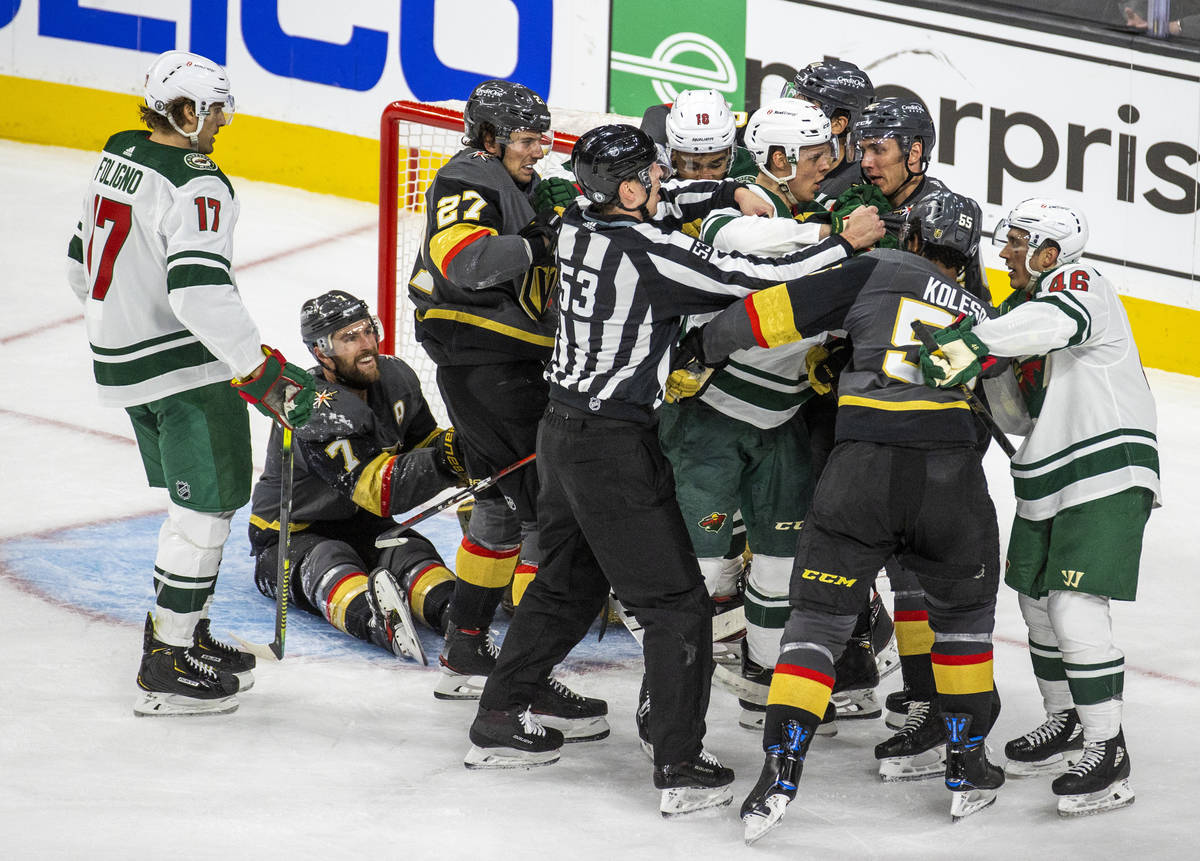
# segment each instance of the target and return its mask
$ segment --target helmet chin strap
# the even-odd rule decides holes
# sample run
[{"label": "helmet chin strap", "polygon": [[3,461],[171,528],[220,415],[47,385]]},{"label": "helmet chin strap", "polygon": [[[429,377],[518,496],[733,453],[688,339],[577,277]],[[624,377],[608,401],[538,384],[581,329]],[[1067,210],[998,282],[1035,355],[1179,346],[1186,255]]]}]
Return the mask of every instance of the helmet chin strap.
[{"label": "helmet chin strap", "polygon": [[184,131],[175,121],[174,117],[168,112],[166,115],[168,122],[174,131],[189,140],[193,150],[199,150],[199,134],[204,122],[207,118],[210,112],[206,110],[202,111],[194,101],[193,106],[197,118],[195,131],[191,132]]}]

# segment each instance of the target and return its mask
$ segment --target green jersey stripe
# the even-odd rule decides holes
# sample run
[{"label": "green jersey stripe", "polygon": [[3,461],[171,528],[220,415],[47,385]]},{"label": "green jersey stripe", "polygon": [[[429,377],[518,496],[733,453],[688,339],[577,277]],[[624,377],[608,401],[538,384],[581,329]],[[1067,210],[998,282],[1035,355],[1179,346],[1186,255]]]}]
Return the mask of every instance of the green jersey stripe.
[{"label": "green jersey stripe", "polygon": [[228,271],[208,266],[194,265],[178,265],[168,270],[168,281],[167,288],[168,292],[185,287],[232,284],[232,279]]},{"label": "green jersey stripe", "polygon": [[226,268],[230,268],[230,261],[221,255],[210,252],[195,250],[189,250],[170,255],[167,259],[168,268],[173,263],[183,258],[199,258],[213,261],[221,263]]},{"label": "green jersey stripe", "polygon": [[1041,297],[1035,300],[1054,305],[1074,321],[1076,325],[1076,333],[1068,341],[1067,346],[1075,346],[1085,340],[1090,330],[1090,315],[1075,302],[1066,301],[1064,297],[1059,295],[1050,295]]},{"label": "green jersey stripe", "polygon": [[1157,441],[1154,432],[1142,429],[1119,428],[1114,430],[1079,441],[1056,453],[1038,461],[1027,464],[1012,463],[1012,470],[1026,472],[1035,470],[1060,460],[1077,451],[1104,441],[1124,436],[1140,437]]},{"label": "green jersey stripe", "polygon": [[93,369],[97,383],[102,386],[125,386],[137,384],[178,370],[195,367],[217,361],[216,357],[201,343],[197,341],[135,359],[118,363],[93,361]]},{"label": "green jersey stripe", "polygon": [[707,225],[700,237],[702,241],[711,244],[714,242],[717,233],[727,224],[737,216],[730,215],[728,216],[715,216],[707,220]]},{"label": "green jersey stripe", "polygon": [[182,330],[142,341],[131,345],[115,348],[108,348],[90,345],[93,353],[100,356],[118,356],[127,355],[162,344],[182,339],[195,337],[190,331]]},{"label": "green jersey stripe", "polygon": [[731,360],[727,363],[726,368],[735,368],[753,377],[759,378],[765,381],[776,383],[784,386],[795,387],[803,386],[805,382],[805,377],[791,378],[774,374],[753,366]]},{"label": "green jersey stripe", "polygon": [[711,388],[718,390],[729,396],[748,403],[755,407],[771,411],[781,411],[793,408],[807,401],[813,391],[807,387],[795,392],[780,392],[728,374],[719,374],[714,376],[711,382]]},{"label": "green jersey stripe", "polygon": [[71,240],[68,247],[68,258],[80,264],[83,264],[82,243],[80,236],[76,235]]},{"label": "green jersey stripe", "polygon": [[1122,442],[1075,459],[1045,474],[1033,478],[1014,477],[1015,493],[1019,500],[1037,500],[1051,495],[1077,482],[1128,467],[1142,467],[1153,471],[1156,477],[1159,473],[1158,450],[1152,446],[1138,443]]}]

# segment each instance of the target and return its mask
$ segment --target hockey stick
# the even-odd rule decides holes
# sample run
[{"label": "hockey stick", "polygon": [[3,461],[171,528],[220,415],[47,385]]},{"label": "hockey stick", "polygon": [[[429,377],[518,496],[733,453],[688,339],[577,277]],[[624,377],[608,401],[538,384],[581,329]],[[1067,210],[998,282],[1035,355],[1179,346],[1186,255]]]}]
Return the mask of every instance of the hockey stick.
[{"label": "hockey stick", "polygon": [[[464,501],[496,483],[499,479],[528,464],[536,458],[536,454],[531,454],[481,480],[472,486],[455,494],[403,521],[387,531],[397,533],[425,520],[448,508]],[[407,542],[407,538],[398,536],[394,537],[382,536],[375,541],[376,548],[398,546]]]},{"label": "hockey stick", "polygon": [[[994,418],[988,409],[974,392],[964,383],[955,388],[964,394],[966,401],[971,409],[984,423],[992,437],[1010,459],[1015,456],[1016,450],[1011,442],[997,424]],[[940,346],[934,337],[930,325],[918,320],[911,323],[912,329],[928,352],[932,353],[940,351]]]},{"label": "hockey stick", "polygon": [[286,634],[287,610],[290,581],[290,523],[293,483],[293,466],[292,429],[284,425],[282,439],[280,509],[279,518],[279,542],[277,546],[276,605],[274,640],[269,644],[258,644],[236,637],[243,650],[267,660],[278,661],[283,659]]}]

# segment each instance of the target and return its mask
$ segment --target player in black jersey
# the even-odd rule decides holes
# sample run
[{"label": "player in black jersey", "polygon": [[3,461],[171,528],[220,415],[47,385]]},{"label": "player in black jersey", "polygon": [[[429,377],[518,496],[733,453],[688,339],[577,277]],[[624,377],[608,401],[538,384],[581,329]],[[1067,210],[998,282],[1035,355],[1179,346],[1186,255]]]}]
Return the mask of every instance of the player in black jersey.
[{"label": "player in black jersey", "polygon": [[[301,311],[301,335],[318,364],[311,370],[319,385],[313,416],[307,425],[295,431],[293,494],[290,557],[296,588],[290,593],[296,604],[349,634],[392,650],[398,656],[423,657],[409,614],[440,633],[455,580],[432,544],[416,531],[405,531],[406,543],[379,551],[375,546],[376,537],[396,530],[392,515],[409,510],[464,479],[453,429],[439,429],[424,398],[416,374],[400,358],[378,355],[379,325],[363,300],[336,289],[305,302]],[[249,535],[256,561],[255,582],[262,593],[274,598],[278,546],[281,467],[280,447],[274,430],[265,468],[253,491]]]},{"label": "player in black jersey", "polygon": [[[556,278],[553,254],[555,213],[551,208],[536,216],[531,200],[541,181],[534,168],[545,152],[551,115],[542,99],[526,86],[506,81],[487,81],[476,87],[464,109],[465,147],[440,169],[426,193],[426,231],[408,290],[415,307],[417,337],[437,366],[437,382],[450,419],[460,435],[470,476],[479,480],[533,453],[538,420],[546,404],[545,363],[549,359],[557,316],[551,301]],[[537,568],[536,520],[537,474],[532,468],[511,473],[478,497],[456,558],[457,583],[435,696],[442,699],[476,699],[496,657],[487,629],[509,581],[516,602]]]},{"label": "player in black jersey", "polygon": [[[945,781],[953,793],[952,815],[964,816],[991,802],[1004,774],[986,760],[982,743],[995,717],[991,641],[999,568],[998,529],[977,449],[978,427],[962,394],[941,391],[933,398],[922,388],[913,323],[944,327],[960,313],[991,314],[991,309],[957,285],[952,276],[978,244],[980,211],[971,200],[943,191],[915,207],[903,242],[912,253],[879,249],[797,283],[755,293],[685,339],[685,347],[709,365],[738,348],[786,343],[824,329],[845,328],[853,345],[852,359],[840,379],[837,440],[798,543],[790,596],[792,608],[770,691],[764,734],[765,764],[759,781],[741,808],[748,840],[755,840],[777,823],[792,798],[813,733],[826,709],[835,680],[834,666],[879,568],[893,555],[918,574],[934,635],[933,671],[948,739]],[[937,226],[929,232],[919,226],[927,220]]]}]

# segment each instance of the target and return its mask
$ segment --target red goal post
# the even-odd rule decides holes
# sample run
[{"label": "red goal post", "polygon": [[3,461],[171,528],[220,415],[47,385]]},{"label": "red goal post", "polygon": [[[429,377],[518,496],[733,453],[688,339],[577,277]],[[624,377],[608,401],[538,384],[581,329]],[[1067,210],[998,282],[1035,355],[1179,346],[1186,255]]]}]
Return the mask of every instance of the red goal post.
[{"label": "red goal post", "polygon": [[[401,356],[417,372],[431,407],[440,422],[447,420],[435,384],[434,367],[414,337],[412,311],[406,289],[414,261],[420,252],[424,229],[424,196],[438,169],[463,147],[462,102],[424,103],[403,100],[390,103],[382,112],[380,126],[380,156],[377,313],[385,329],[380,352]],[[606,122],[628,122],[636,125],[638,120],[623,116],[550,108],[555,130],[551,153],[536,166],[542,176],[563,175],[562,164],[567,160],[579,133]]]}]

